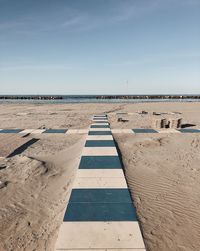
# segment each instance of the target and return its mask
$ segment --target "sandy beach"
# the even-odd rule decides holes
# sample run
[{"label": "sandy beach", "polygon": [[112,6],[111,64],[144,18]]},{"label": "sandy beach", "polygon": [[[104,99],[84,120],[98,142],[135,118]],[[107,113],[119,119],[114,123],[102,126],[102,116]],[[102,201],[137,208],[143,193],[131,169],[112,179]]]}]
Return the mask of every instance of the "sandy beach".
[{"label": "sandy beach", "polygon": [[[56,240],[70,194],[72,185],[75,177],[86,135],[87,134],[66,134],[62,135],[52,134],[31,134],[24,138],[14,135],[0,135],[0,214],[0,251],[53,251]],[[136,208],[147,251],[195,251],[200,250],[200,199],[199,195],[200,179],[199,155],[200,147],[200,134],[190,134],[168,133],[135,135],[126,133],[120,134],[114,133],[114,138],[118,146],[120,155],[123,162],[125,174]],[[112,129],[151,128],[153,120],[159,117],[152,114],[154,112],[169,113],[161,116],[172,118],[182,117],[184,126],[193,125],[189,128],[200,128],[200,103],[158,102],[160,103],[105,104],[0,104],[0,128],[39,129],[43,128],[52,129],[87,129],[91,123],[91,118],[94,114],[103,113],[107,114]],[[22,152],[11,157],[5,158],[27,140],[36,139],[35,143],[31,145]],[[130,113],[123,116],[128,122],[118,122],[116,113]],[[137,114],[142,111],[147,111],[149,114]]]}]

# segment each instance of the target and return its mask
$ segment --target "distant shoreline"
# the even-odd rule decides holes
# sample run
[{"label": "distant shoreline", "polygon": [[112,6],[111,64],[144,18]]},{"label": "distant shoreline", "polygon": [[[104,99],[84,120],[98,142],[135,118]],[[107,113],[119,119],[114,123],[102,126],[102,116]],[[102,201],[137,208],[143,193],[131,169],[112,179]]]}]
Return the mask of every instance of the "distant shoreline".
[{"label": "distant shoreline", "polygon": [[200,99],[200,95],[191,95],[187,94],[189,95],[0,95],[0,100],[58,100],[75,99],[73,100],[79,99],[104,100],[115,99],[126,100],[156,100],[154,99],[161,100],[168,100],[175,99],[173,100],[194,99]]}]

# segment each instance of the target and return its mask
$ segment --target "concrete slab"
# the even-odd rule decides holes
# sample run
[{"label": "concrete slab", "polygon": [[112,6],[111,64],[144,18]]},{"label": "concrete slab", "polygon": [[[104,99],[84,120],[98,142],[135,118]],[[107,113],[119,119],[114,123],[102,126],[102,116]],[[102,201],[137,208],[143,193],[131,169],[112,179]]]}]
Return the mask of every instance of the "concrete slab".
[{"label": "concrete slab", "polygon": [[133,134],[135,133],[131,130],[133,129],[122,129],[122,133],[125,133],[130,134],[128,133]]},{"label": "concrete slab", "polygon": [[133,130],[131,129],[111,129],[112,134],[113,133],[119,134],[120,133],[124,133],[122,134],[127,133],[134,134]]},{"label": "concrete slab", "polygon": [[84,178],[88,177],[93,178],[101,177],[112,178],[125,178],[124,175],[124,173],[122,169],[90,169],[79,169],[78,168],[76,177],[79,178]]},{"label": "concrete slab", "polygon": [[120,113],[116,113],[116,115],[128,115],[128,113],[126,112],[118,112]]},{"label": "concrete slab", "polygon": [[106,116],[107,118],[107,114],[103,113],[99,114],[95,114],[94,116]]},{"label": "concrete slab", "polygon": [[90,130],[86,129],[79,129],[78,128],[77,133],[82,134],[88,134],[88,131]]},{"label": "concrete slab", "polygon": [[93,119],[108,119],[107,116],[94,116]]},{"label": "concrete slab", "polygon": [[82,156],[118,156],[118,154],[116,148],[117,147],[84,147],[83,149]]},{"label": "concrete slab", "polygon": [[168,134],[175,133],[181,133],[181,132],[175,129],[164,129],[160,130],[157,130],[159,134],[160,133],[167,133],[165,134],[170,133]]},{"label": "concrete slab", "polygon": [[183,129],[179,129],[179,132],[184,133],[200,133],[200,130],[196,129],[192,129],[186,128],[188,129],[184,128],[181,128]]},{"label": "concrete slab", "polygon": [[44,129],[37,129],[33,131],[32,134],[41,134],[46,130]]},{"label": "concrete slab", "polygon": [[86,147],[115,147],[115,145],[114,140],[87,140],[85,146]]},{"label": "concrete slab", "polygon": [[36,129],[26,129],[18,133],[21,134],[25,135],[31,133]]},{"label": "concrete slab", "polygon": [[69,203],[114,203],[128,203],[132,204],[132,201],[130,193],[128,189],[126,187],[125,189],[119,188],[115,188],[103,189],[95,188],[93,189],[73,189],[71,193],[71,197],[70,198]]},{"label": "concrete slab", "polygon": [[134,133],[137,133],[135,134],[140,133],[145,133],[143,134],[148,133],[159,133],[155,130],[153,129],[149,129],[143,128],[145,129],[141,128],[139,129],[132,129]]},{"label": "concrete slab", "polygon": [[127,188],[127,184],[125,179],[124,177],[120,178],[104,177],[98,177],[94,178],[88,177],[84,177],[86,178],[76,178],[73,185],[73,188],[93,188],[91,189],[98,188]]},{"label": "concrete slab", "polygon": [[56,244],[56,250],[79,250],[77,249],[86,250],[96,249],[109,250],[124,250],[128,249],[129,250],[133,249],[135,251],[138,249],[140,250],[145,249],[144,243],[141,234],[138,222],[64,222],[60,228],[59,237]]},{"label": "concrete slab", "polygon": [[105,123],[92,123],[91,126],[97,126],[95,125],[99,126],[103,125],[102,126],[104,125],[109,126],[109,123],[107,122]]},{"label": "concrete slab", "polygon": [[48,134],[52,134],[50,133],[55,134],[59,134],[57,133],[62,134],[63,134],[67,132],[68,129],[49,129],[45,131],[42,133]]},{"label": "concrete slab", "polygon": [[113,133],[117,133],[116,134],[122,133],[122,129],[111,129],[112,134]]},{"label": "concrete slab", "polygon": [[113,136],[111,135],[88,135],[87,138],[87,140],[113,140]]},{"label": "concrete slab", "polygon": [[111,131],[109,127],[107,128],[98,128],[100,127],[96,128],[92,128],[90,127],[89,131]]},{"label": "concrete slab", "polygon": [[107,123],[107,125],[100,124],[102,125],[91,125],[90,129],[91,128],[110,128],[110,127]]},{"label": "concrete slab", "polygon": [[82,156],[81,161],[79,167],[81,169],[120,169],[122,168],[120,160],[118,156]]},{"label": "concrete slab", "polygon": [[102,118],[93,118],[93,121],[98,122],[105,122],[103,123],[108,122],[108,119],[104,118],[106,119]]},{"label": "concrete slab", "polygon": [[5,134],[16,134],[21,132],[22,131],[24,130],[22,129],[4,129],[0,131],[0,133]]},{"label": "concrete slab", "polygon": [[94,117],[107,117],[107,115],[105,114],[96,114],[98,115],[94,115]]},{"label": "concrete slab", "polygon": [[64,216],[64,220],[62,221],[68,222],[87,221],[137,221],[136,213],[132,203],[111,203],[97,202],[93,203],[89,202],[77,202],[75,203],[69,203],[66,212]]},{"label": "concrete slab", "polygon": [[108,120],[96,120],[94,121],[93,122],[93,123],[98,124],[105,123],[109,123]]},{"label": "concrete slab", "polygon": [[112,135],[110,130],[108,131],[101,131],[97,130],[99,131],[89,131],[88,135]]},{"label": "concrete slab", "polygon": [[78,133],[78,129],[70,129],[65,133],[68,134],[77,134]]}]

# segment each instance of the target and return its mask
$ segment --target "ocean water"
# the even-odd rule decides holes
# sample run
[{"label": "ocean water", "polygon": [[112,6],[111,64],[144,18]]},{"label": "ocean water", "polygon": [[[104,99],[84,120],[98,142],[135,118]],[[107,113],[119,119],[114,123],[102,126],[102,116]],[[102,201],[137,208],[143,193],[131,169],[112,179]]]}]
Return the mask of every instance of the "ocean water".
[{"label": "ocean water", "polygon": [[32,104],[30,103],[37,104],[53,104],[82,103],[140,103],[159,102],[200,102],[200,99],[186,98],[188,99],[122,99],[118,98],[110,99],[97,99],[96,96],[90,95],[81,95],[77,96],[73,95],[66,95],[62,96],[62,99],[49,100],[23,99],[0,99],[0,104],[3,103],[17,103],[15,104],[23,103],[27,103]]}]

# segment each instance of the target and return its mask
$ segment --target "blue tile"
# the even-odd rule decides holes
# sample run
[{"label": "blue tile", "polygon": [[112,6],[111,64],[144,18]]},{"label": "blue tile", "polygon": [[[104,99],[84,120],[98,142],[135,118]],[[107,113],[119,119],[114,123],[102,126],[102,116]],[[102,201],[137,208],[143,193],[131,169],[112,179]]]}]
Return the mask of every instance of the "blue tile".
[{"label": "blue tile", "polygon": [[156,130],[152,129],[133,129],[132,128],[133,132],[138,133],[158,133]]},{"label": "blue tile", "polygon": [[59,133],[63,134],[67,132],[67,129],[49,129],[43,132],[44,133]]},{"label": "blue tile", "polygon": [[82,156],[81,161],[79,167],[81,169],[120,169],[122,168],[120,160],[118,156]]},{"label": "blue tile", "polygon": [[86,147],[114,147],[115,145],[114,140],[87,140],[85,146]]},{"label": "blue tile", "polygon": [[135,209],[132,203],[69,203],[66,212],[64,216],[64,222],[81,221],[137,221],[137,218]]},{"label": "blue tile", "polygon": [[194,129],[180,129],[178,130],[182,133],[200,133],[200,130]]},{"label": "blue tile", "polygon": [[4,134],[14,133],[12,134],[18,133],[24,130],[22,129],[4,129],[0,131],[0,133],[6,133]]},{"label": "blue tile", "polygon": [[73,189],[71,195],[69,202],[70,203],[132,203],[132,201],[129,190],[125,188],[113,188],[102,189],[98,188],[96,189]]},{"label": "blue tile", "polygon": [[107,116],[107,114],[103,113],[101,114],[96,114],[93,116]]},{"label": "blue tile", "polygon": [[127,115],[129,113],[123,112],[119,113],[116,114],[118,115]]},{"label": "blue tile", "polygon": [[112,131],[89,131],[88,135],[112,135],[111,132]]},{"label": "blue tile", "polygon": [[108,125],[91,125],[91,128],[110,128],[110,126]]},{"label": "blue tile", "polygon": [[107,121],[109,119],[102,117],[98,117],[100,118],[93,118],[93,120],[106,120]]}]

